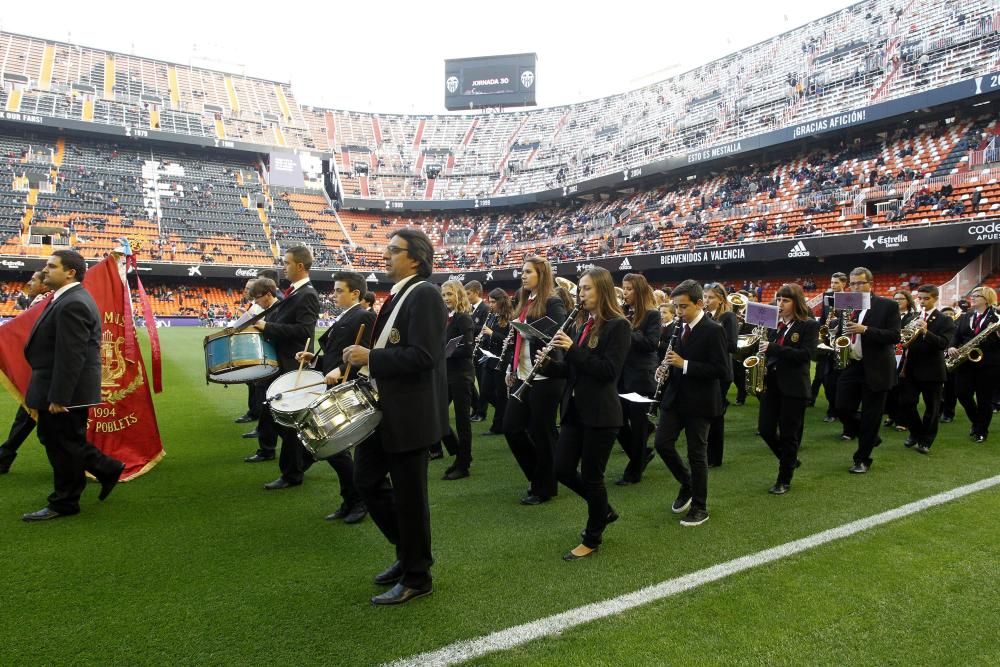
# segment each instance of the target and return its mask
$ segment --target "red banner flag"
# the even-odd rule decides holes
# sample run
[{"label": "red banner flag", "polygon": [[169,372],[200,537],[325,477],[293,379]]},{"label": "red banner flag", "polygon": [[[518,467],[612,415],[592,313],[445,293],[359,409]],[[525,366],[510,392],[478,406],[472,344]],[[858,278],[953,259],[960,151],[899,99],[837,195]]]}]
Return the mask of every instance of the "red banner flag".
[{"label": "red banner flag", "polygon": [[91,408],[88,423],[88,439],[105,454],[123,461],[126,467],[121,479],[131,479],[151,469],[164,455],[144,363],[133,324],[132,305],[124,275],[124,268],[114,253],[102,262],[88,269],[82,284],[94,298],[101,316],[102,336],[101,354],[102,366],[102,404]]},{"label": "red banner flag", "polygon": [[22,404],[31,377],[31,369],[24,355],[24,347],[35,323],[51,298],[51,292],[46,298],[0,326],[0,383]]}]

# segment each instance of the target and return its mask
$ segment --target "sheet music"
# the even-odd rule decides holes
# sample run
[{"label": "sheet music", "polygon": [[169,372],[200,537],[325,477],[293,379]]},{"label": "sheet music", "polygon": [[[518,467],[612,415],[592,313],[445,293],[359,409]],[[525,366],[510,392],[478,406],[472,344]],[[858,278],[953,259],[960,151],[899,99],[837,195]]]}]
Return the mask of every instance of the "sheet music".
[{"label": "sheet music", "polygon": [[622,398],[628,401],[635,403],[655,403],[654,399],[648,398],[634,392],[624,394],[619,394],[620,398]]}]

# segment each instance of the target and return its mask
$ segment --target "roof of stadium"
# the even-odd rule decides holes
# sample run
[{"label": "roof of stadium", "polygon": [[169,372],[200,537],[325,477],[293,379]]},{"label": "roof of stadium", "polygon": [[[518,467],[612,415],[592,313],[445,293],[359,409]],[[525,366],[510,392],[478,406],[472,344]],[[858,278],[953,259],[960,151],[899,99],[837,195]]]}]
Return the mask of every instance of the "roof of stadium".
[{"label": "roof of stadium", "polygon": [[764,4],[724,1],[708,4],[624,2],[613,7],[580,5],[567,12],[564,6],[520,0],[494,5],[448,1],[428,4],[391,1],[374,7],[363,3],[338,3],[317,9],[314,3],[292,2],[255,12],[235,11],[233,6],[180,0],[158,10],[154,18],[128,3],[103,3],[98,11],[90,5],[59,0],[47,5],[44,20],[30,3],[7,6],[0,30],[251,77],[293,83],[301,102],[319,107],[395,113],[443,113],[440,79],[444,59],[518,52],[537,52],[539,59],[539,106],[554,106],[579,102],[630,90],[667,78],[818,19],[852,4],[843,0],[817,0],[810,4],[781,0]]}]

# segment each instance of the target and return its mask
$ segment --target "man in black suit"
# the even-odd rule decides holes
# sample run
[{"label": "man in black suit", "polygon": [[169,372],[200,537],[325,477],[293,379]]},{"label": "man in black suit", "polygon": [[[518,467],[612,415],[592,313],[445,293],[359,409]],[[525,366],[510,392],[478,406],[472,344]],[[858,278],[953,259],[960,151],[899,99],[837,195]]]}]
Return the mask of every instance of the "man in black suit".
[{"label": "man in black suit", "polygon": [[[285,291],[284,298],[279,305],[263,319],[252,325],[265,336],[275,347],[281,371],[286,372],[296,371],[300,367],[295,355],[312,344],[319,313],[319,297],[309,280],[309,272],[312,262],[312,253],[306,246],[292,246],[285,252],[283,262],[285,275],[291,284]],[[278,490],[300,485],[303,480],[307,461],[311,461],[311,457],[302,445],[295,430],[274,423],[270,409],[262,411],[257,429],[262,432],[258,451],[248,462],[273,459],[277,435],[281,435],[282,445],[279,457],[280,478],[264,485],[265,490]],[[266,429],[273,429],[274,435],[268,438]]]},{"label": "man in black suit", "polygon": [[[656,450],[681,486],[679,493],[671,508],[677,514],[687,511],[681,526],[697,526],[708,520],[707,501],[707,441],[711,420],[723,413],[721,382],[728,381],[731,371],[731,360],[728,352],[726,336],[722,326],[705,315],[702,285],[691,279],[682,282],[670,293],[681,330],[676,346],[664,357],[664,363],[669,369],[669,379],[664,387],[660,407],[661,414],[654,441]],[[683,429],[687,441],[689,470],[676,450],[675,444]],[[665,366],[657,368],[657,380],[661,381]]]},{"label": "man in black suit", "polygon": [[394,586],[371,600],[376,605],[400,604],[432,592],[430,568],[433,563],[427,485],[428,448],[449,432],[448,401],[444,340],[445,305],[437,288],[426,280],[432,272],[434,249],[426,235],[418,230],[406,228],[395,231],[384,253],[387,276],[395,282],[375,324],[372,347],[350,346],[344,352],[344,362],[366,367],[377,387],[383,419],[375,433],[356,448],[355,479],[373,520],[396,550],[397,560],[374,579],[376,584]]},{"label": "man in black suit", "polygon": [[[904,351],[901,363],[899,397],[899,422],[908,428],[909,433],[904,445],[924,454],[929,453],[938,429],[943,387],[947,377],[944,355],[955,329],[955,321],[937,310],[939,291],[935,285],[921,285],[914,294],[923,311],[916,321],[918,328],[916,336]],[[921,395],[925,405],[924,418],[920,418],[917,408]]]},{"label": "man in black suit", "polygon": [[[342,360],[343,350],[357,341],[360,330],[364,326],[361,342],[365,343],[370,338],[375,320],[375,315],[360,304],[360,299],[366,288],[364,278],[356,272],[342,271],[334,274],[334,299],[337,306],[343,310],[340,316],[319,339],[321,354],[316,356],[308,352],[298,352],[295,358],[310,362],[324,374],[328,384],[336,384],[347,374],[348,366]],[[331,521],[342,519],[348,524],[358,523],[366,516],[367,511],[354,482],[354,462],[349,451],[344,451],[326,460],[337,473],[340,484],[340,491],[343,501],[339,509],[324,518]],[[312,456],[306,455],[305,466],[311,465]]]},{"label": "man in black suit", "polygon": [[[36,422],[23,406],[20,406],[17,411],[7,439],[0,447],[0,474],[8,473],[20,447],[35,428]],[[30,300],[25,308],[29,308],[44,299],[50,290],[43,282],[43,272],[39,271],[34,273],[25,286],[25,293]]]},{"label": "man in black suit", "polygon": [[52,299],[37,321],[28,339],[24,352],[32,372],[25,400],[26,407],[38,411],[38,438],[45,448],[54,473],[54,489],[45,508],[22,516],[28,522],[42,521],[79,513],[79,501],[86,484],[85,471],[91,471],[102,485],[99,500],[104,500],[117,483],[125,467],[122,462],[105,455],[86,440],[88,413],[87,406],[101,402],[101,329],[99,312],[93,299],[80,284],[86,270],[86,263],[80,254],[70,250],[58,250],[49,258],[43,271],[43,282],[55,292]]},{"label": "man in black suit", "polygon": [[[844,428],[844,439],[858,438],[858,447],[853,457],[854,464],[849,471],[855,474],[867,473],[872,463],[871,452],[882,442],[878,434],[888,392],[897,382],[895,346],[900,340],[901,321],[898,307],[893,300],[871,294],[869,308],[852,314],[843,334],[851,337],[851,360],[839,376],[837,387],[837,411]],[[849,286],[852,291],[871,293],[873,282],[872,272],[863,266],[851,270]],[[860,420],[858,414],[859,402],[861,410]]]},{"label": "man in black suit", "polygon": [[[489,314],[489,304],[482,298],[483,286],[479,281],[473,280],[465,284],[464,288],[472,309],[471,316],[474,325],[473,338],[479,336]],[[489,403],[482,389],[485,379],[486,371],[485,364],[480,364],[478,359],[473,359],[475,366],[476,383],[472,387],[472,422],[479,422],[486,419]]]},{"label": "man in black suit", "polygon": [[[266,381],[247,383],[248,389],[248,408],[245,414],[235,419],[235,423],[246,423],[258,421],[261,413],[266,395],[266,389],[271,379]],[[264,269],[257,272],[257,277],[247,281],[245,288],[245,296],[252,304],[246,314],[251,317],[260,313],[261,309],[249,292],[251,284],[257,279],[266,278],[272,280],[277,286],[278,280],[277,271],[273,269]],[[242,438],[258,438],[258,432],[255,428],[249,432],[243,434]]]}]

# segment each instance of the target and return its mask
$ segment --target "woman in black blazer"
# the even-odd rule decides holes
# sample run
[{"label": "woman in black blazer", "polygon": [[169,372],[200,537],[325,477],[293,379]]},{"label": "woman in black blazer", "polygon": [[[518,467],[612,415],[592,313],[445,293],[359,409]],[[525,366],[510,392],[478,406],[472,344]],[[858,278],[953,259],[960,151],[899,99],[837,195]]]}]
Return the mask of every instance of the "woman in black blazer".
[{"label": "woman in black blazer", "polygon": [[810,370],[817,351],[819,323],[813,318],[800,285],[793,283],[784,285],[775,293],[779,311],[779,325],[777,331],[769,331],[768,339],[760,341],[759,352],[766,356],[765,392],[760,398],[758,429],[761,436],[779,461],[778,479],[768,491],[772,494],[781,495],[788,492],[795,468],[800,464],[797,456],[802,436],[805,411],[811,396]]},{"label": "woman in black blazer", "polygon": [[[899,384],[898,375],[901,370],[901,359],[897,366],[897,384],[889,391],[886,399],[885,412],[886,418],[882,426],[895,426],[897,431],[907,431],[906,427],[898,423],[899,403]],[[901,328],[905,327],[920,315],[916,308],[915,301],[910,291],[901,288],[892,295],[899,309],[901,322]],[[901,357],[902,353],[901,346],[897,351]]]},{"label": "woman in black blazer", "polygon": [[495,288],[489,294],[490,313],[481,333],[483,337],[479,347],[492,353],[497,358],[487,358],[484,363],[485,367],[483,392],[494,408],[494,418],[486,435],[499,435],[503,433],[502,425],[507,404],[507,387],[505,381],[505,369],[500,366],[500,357],[510,329],[510,322],[513,317],[513,306],[507,292],[500,288]]},{"label": "woman in black blazer", "polygon": [[[657,351],[661,330],[660,312],[654,305],[653,292],[644,276],[640,274],[627,274],[623,280],[625,308],[630,326],[630,347],[618,385],[619,394],[635,393],[651,398],[655,392],[656,386],[654,372],[657,365]],[[651,430],[648,416],[649,404],[628,401],[622,398],[623,423],[618,438],[630,461],[616,484],[622,486],[638,483],[648,462],[653,457],[652,450],[645,445]]]},{"label": "woman in black blazer", "polygon": [[[739,332],[739,320],[731,309],[725,288],[719,282],[705,285],[704,295],[705,303],[705,311],[713,320],[722,325],[726,338],[727,350],[731,357],[736,352]],[[707,455],[708,467],[718,467],[722,465],[724,449],[725,429],[725,414],[729,404],[727,395],[733,380],[732,362],[730,360],[728,377],[720,382],[723,410],[721,415],[712,419],[708,437]]]},{"label": "woman in black blazer", "polygon": [[576,560],[591,555],[601,543],[605,527],[619,517],[609,505],[604,480],[604,473],[616,435],[622,424],[622,410],[617,390],[618,382],[630,345],[630,327],[617,304],[612,277],[605,268],[591,268],[582,275],[578,289],[581,308],[571,333],[559,331],[552,340],[554,348],[566,353],[562,360],[555,359],[543,365],[544,372],[553,377],[567,378],[561,409],[562,420],[556,452],[558,480],[587,501],[588,519],[582,535],[582,543],[564,556],[565,560]]},{"label": "woman in black blazer", "polygon": [[475,329],[471,316],[471,308],[462,282],[450,280],[442,284],[442,297],[448,310],[445,338],[446,343],[456,338],[460,338],[458,345],[447,359],[448,400],[454,405],[455,419],[455,429],[450,429],[442,441],[449,453],[455,455],[455,462],[445,472],[443,480],[456,480],[469,476],[469,469],[472,459],[471,451],[472,437],[470,416],[473,383],[475,378],[472,356]]},{"label": "woman in black blazer", "polygon": [[[556,415],[565,381],[537,374],[518,400],[512,396],[530,374],[536,355],[545,345],[545,341],[537,339],[528,340],[516,333],[512,346],[513,357],[507,371],[506,382],[511,391],[504,420],[504,434],[511,451],[530,484],[527,494],[519,501],[525,505],[537,505],[547,501],[557,494],[557,484],[554,469],[554,448],[557,434]],[[556,295],[552,267],[546,259],[536,256],[527,256],[524,261],[521,274],[522,286],[518,293],[515,309],[515,321],[529,324],[547,336],[552,336],[566,320],[567,312],[562,300]],[[553,356],[561,358],[562,350],[553,350]]]}]

